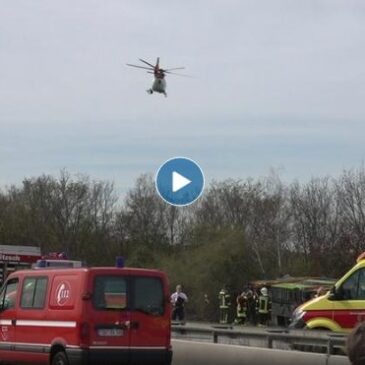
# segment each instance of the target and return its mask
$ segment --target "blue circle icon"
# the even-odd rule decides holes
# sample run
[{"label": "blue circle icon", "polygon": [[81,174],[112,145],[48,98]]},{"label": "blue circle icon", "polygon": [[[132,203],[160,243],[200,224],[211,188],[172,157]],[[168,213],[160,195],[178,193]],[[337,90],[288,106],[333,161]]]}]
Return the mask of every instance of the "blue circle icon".
[{"label": "blue circle icon", "polygon": [[203,191],[204,187],[204,176],[200,167],[197,163],[190,159],[182,157],[178,157],[167,160],[160,168],[157,173],[155,182],[157,191],[161,198],[168,203],[175,206],[185,206],[190,204],[199,198]]}]

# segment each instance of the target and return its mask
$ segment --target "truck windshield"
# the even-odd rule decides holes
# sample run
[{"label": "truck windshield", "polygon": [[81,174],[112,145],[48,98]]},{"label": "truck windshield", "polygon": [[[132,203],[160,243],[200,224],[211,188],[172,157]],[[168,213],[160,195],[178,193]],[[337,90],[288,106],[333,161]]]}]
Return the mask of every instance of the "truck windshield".
[{"label": "truck windshield", "polygon": [[93,304],[96,309],[107,310],[116,310],[125,309],[127,306],[126,281],[124,277],[118,276],[97,276],[95,280],[94,287]]}]

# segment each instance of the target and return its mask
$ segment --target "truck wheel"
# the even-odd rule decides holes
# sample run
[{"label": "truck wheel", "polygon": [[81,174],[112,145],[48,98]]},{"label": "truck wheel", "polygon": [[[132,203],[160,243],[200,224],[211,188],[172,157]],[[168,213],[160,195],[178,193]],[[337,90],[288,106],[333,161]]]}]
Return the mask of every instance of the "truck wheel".
[{"label": "truck wheel", "polygon": [[69,362],[65,353],[66,352],[60,351],[55,354],[52,360],[52,365],[69,365]]}]

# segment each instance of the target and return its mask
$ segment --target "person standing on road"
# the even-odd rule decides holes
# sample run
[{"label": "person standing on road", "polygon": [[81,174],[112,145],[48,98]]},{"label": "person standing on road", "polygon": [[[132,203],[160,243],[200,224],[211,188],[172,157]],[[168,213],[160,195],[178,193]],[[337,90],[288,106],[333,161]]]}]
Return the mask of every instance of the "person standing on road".
[{"label": "person standing on road", "polygon": [[260,295],[258,299],[258,307],[259,321],[260,325],[266,326],[267,325],[269,320],[270,304],[269,300],[268,291],[266,287],[263,287],[260,291]]},{"label": "person standing on road", "polygon": [[256,317],[256,302],[257,300],[253,291],[254,290],[249,289],[246,294],[247,300],[247,324],[252,324],[250,325],[256,326],[257,322]]},{"label": "person standing on road", "polygon": [[247,312],[247,297],[245,292],[243,292],[237,296],[236,301],[236,318],[234,322],[235,324],[239,324],[241,325],[245,324]]},{"label": "person standing on road", "polygon": [[186,294],[182,292],[182,286],[177,284],[176,288],[176,292],[173,293],[170,298],[173,307],[172,314],[172,320],[175,321],[179,321],[183,324],[184,324],[185,316],[185,304],[188,300],[188,298]]},{"label": "person standing on road", "polygon": [[218,297],[219,299],[219,306],[220,318],[219,322],[222,324],[226,324],[228,323],[228,319],[229,309],[231,304],[230,300],[230,296],[226,288],[224,286],[219,293]]}]

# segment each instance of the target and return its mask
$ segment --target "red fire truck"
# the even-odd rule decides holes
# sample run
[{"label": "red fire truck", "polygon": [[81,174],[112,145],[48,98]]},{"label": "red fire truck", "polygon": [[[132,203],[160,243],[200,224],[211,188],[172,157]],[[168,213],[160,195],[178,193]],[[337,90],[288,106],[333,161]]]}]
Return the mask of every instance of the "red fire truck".
[{"label": "red fire truck", "polygon": [[63,365],[139,364],[170,365],[172,357],[170,320],[171,312],[169,300],[167,276],[162,271],[119,267],[84,267],[62,268],[39,267],[32,270],[20,270],[8,275],[0,294],[0,361],[9,364],[22,365],[26,364]]},{"label": "red fire truck", "polygon": [[0,284],[4,283],[3,282],[9,274],[16,270],[30,268],[34,264],[41,258],[41,252],[39,247],[29,246],[4,245],[0,245]]}]

